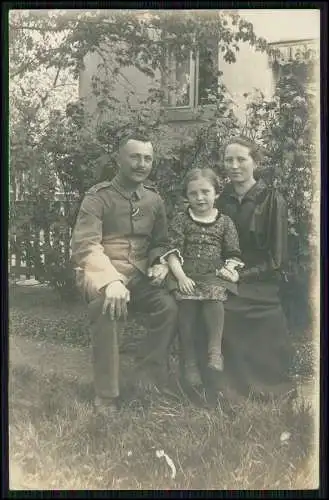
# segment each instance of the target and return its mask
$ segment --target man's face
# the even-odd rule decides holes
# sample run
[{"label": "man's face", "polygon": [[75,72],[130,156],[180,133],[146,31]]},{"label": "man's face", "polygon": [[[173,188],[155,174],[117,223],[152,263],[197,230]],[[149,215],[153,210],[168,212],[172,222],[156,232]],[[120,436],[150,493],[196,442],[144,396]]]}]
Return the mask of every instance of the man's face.
[{"label": "man's face", "polygon": [[142,183],[149,175],[152,169],[153,157],[153,148],[151,142],[143,142],[138,140],[130,139],[127,143],[120,148],[117,159],[120,175],[123,179],[136,184]]}]

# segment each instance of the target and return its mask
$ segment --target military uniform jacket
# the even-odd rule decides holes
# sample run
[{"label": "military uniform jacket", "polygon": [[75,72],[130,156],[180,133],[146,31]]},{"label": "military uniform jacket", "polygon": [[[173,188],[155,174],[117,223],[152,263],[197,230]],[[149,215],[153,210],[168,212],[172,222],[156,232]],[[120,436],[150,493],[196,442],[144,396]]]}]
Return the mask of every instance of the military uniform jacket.
[{"label": "military uniform jacket", "polygon": [[154,188],[141,185],[133,192],[128,192],[121,186],[117,177],[110,181],[106,181],[95,185],[87,192],[82,202],[72,236],[71,246],[72,252],[72,261],[77,273],[77,284],[87,299],[98,293],[105,286],[114,281],[119,280],[126,284],[139,272],[146,273],[148,267],[159,257],[165,253],[168,247],[168,231],[166,214],[163,200]]}]

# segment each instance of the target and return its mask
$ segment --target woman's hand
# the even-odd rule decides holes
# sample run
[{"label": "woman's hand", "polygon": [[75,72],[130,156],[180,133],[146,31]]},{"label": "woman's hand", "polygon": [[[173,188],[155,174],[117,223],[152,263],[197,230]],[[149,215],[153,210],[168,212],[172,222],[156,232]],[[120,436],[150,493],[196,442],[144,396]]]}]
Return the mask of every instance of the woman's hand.
[{"label": "woman's hand", "polygon": [[181,292],[186,294],[189,295],[193,294],[195,285],[195,282],[191,279],[185,275],[185,276],[180,277],[178,280],[179,289]]},{"label": "woman's hand", "polygon": [[235,283],[239,280],[239,273],[234,269],[232,270],[227,268],[227,267],[224,266],[216,272],[216,274],[217,276],[227,280],[228,281]]},{"label": "woman's hand", "polygon": [[168,273],[169,269],[168,264],[157,264],[147,269],[147,275],[150,279],[151,284],[154,285],[161,285]]}]

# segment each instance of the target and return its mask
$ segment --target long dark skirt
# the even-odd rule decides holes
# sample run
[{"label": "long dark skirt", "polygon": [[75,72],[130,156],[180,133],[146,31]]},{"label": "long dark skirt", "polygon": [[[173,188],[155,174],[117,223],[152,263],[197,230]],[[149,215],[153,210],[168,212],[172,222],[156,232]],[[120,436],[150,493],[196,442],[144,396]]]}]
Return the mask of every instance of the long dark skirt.
[{"label": "long dark skirt", "polygon": [[230,295],[225,304],[225,312],[223,346],[224,364],[224,371],[219,378],[219,388],[224,393],[228,389],[245,396],[253,395],[258,398],[263,399],[282,397],[289,395],[294,395],[295,387],[291,372],[293,353],[291,341],[287,328],[286,319],[282,309],[278,293],[280,289],[276,283],[243,283],[239,285],[239,296]]}]

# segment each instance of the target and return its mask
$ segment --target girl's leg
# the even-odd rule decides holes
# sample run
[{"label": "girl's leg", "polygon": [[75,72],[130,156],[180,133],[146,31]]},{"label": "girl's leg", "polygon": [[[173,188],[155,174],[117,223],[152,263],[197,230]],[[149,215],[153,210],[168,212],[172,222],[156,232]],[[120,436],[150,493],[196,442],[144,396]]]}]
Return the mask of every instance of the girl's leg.
[{"label": "girl's leg", "polygon": [[202,310],[204,321],[208,335],[208,350],[209,358],[208,367],[222,372],[224,368],[224,362],[222,352],[222,341],[224,322],[224,306],[222,302],[211,300],[213,301],[204,301],[202,304]]},{"label": "girl's leg", "polygon": [[195,342],[195,327],[199,310],[199,306],[197,301],[189,300],[186,299],[179,302],[178,324],[179,328],[179,333],[180,353],[184,377],[189,384],[193,386],[198,386],[202,383],[198,367]]}]

